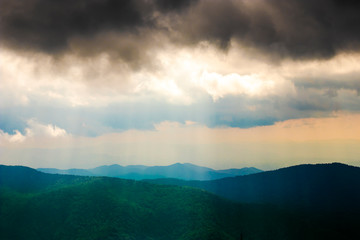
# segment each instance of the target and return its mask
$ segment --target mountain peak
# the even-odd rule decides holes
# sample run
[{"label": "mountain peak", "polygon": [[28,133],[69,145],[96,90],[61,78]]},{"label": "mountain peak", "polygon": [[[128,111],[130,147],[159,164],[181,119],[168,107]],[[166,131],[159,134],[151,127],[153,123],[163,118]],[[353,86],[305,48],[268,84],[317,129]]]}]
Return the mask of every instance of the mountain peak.
[{"label": "mountain peak", "polygon": [[196,167],[202,167],[191,163],[182,163],[178,162],[170,165],[168,166],[181,166]]}]

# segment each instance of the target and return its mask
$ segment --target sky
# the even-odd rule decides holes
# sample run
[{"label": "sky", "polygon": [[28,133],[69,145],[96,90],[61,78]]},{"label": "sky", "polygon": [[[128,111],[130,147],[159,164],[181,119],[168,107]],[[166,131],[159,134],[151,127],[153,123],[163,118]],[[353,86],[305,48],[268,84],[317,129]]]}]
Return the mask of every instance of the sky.
[{"label": "sky", "polygon": [[178,162],[195,164],[219,169],[247,167],[256,167],[266,170],[299,164],[337,162],[360,166],[360,14],[360,3],[346,0],[170,0],[63,0],[59,1],[37,0],[16,1],[0,0],[0,164],[64,168],[89,168],[107,164],[134,165],[168,165]]}]

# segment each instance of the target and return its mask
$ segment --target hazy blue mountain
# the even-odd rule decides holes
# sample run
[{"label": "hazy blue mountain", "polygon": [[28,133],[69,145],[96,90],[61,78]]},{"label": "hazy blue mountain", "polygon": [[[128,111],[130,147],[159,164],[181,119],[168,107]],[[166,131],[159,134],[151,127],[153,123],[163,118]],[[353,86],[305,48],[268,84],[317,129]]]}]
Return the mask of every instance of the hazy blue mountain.
[{"label": "hazy blue mountain", "polygon": [[152,177],[143,177],[146,178],[163,178],[161,177],[170,178],[176,178],[188,180],[198,179],[199,180],[208,179],[212,179],[226,177],[226,174],[221,174],[217,172],[210,168],[202,167],[187,163],[184,164],[178,163],[172,165],[166,166],[156,166],[150,167],[145,170],[145,176],[154,176]]},{"label": "hazy blue mountain", "polygon": [[356,212],[350,211],[339,214],[335,208],[322,213],[316,210],[305,211],[283,206],[252,204],[240,204],[230,201],[197,188],[151,184],[147,182],[105,177],[88,177],[42,173],[30,168],[18,166],[0,166],[0,239],[10,240],[56,239],[60,240],[85,239],[93,240],[100,239],[109,240],[113,239],[136,240],[201,240],[218,239],[222,240],[255,239],[281,240],[286,239],[298,240],[307,239],[312,240],[327,239],[360,239],[358,228],[360,221]]},{"label": "hazy blue mountain", "polygon": [[153,183],[197,187],[234,201],[245,203],[259,203],[305,207],[324,209],[335,208],[339,210],[348,208],[360,210],[360,168],[338,163],[331,164],[301,165],[249,175],[208,181],[185,181],[177,179],[166,179],[148,180]]},{"label": "hazy blue mountain", "polygon": [[233,169],[217,170],[218,173],[224,173],[229,174],[235,176],[240,176],[253,174],[263,172],[262,170],[252,167],[244,167],[246,168],[237,169],[231,168]]},{"label": "hazy blue mountain", "polygon": [[94,175],[101,176],[117,177],[121,178],[132,179],[141,179],[141,176],[148,167],[147,166],[139,165],[135,165],[123,166],[116,164],[112,164],[114,165],[106,165],[97,167],[92,169],[88,169],[88,171],[92,172]]},{"label": "hazy blue mountain", "polygon": [[56,174],[76,175],[81,176],[94,176],[97,175],[93,173],[88,170],[84,169],[69,169],[65,170],[53,168],[38,168],[37,170],[45,173]]},{"label": "hazy blue mountain", "polygon": [[52,168],[39,168],[38,170],[46,173],[65,174],[84,176],[104,176],[138,180],[146,179],[169,178],[174,178],[186,180],[208,180],[219,179],[227,177],[240,176],[261,172],[263,171],[255,168],[230,169],[222,170],[217,170],[188,163],[181,164],[181,162],[167,166],[150,166],[136,165],[122,166],[117,164],[100,166],[92,169],[73,169],[63,170]]}]

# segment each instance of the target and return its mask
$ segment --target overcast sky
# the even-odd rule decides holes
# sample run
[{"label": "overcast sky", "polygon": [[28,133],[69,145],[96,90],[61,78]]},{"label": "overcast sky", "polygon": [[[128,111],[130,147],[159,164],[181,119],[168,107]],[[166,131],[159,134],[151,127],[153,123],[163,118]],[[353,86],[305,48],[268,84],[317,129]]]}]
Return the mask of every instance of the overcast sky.
[{"label": "overcast sky", "polygon": [[16,1],[0,0],[0,164],[20,164],[32,167],[87,168],[107,164],[122,164],[166,165],[178,162],[187,162],[219,169],[223,168],[252,166],[264,169],[271,169],[303,163],[341,162],[360,166],[360,3],[346,0],[192,0],[63,0],[59,1],[37,0]]}]

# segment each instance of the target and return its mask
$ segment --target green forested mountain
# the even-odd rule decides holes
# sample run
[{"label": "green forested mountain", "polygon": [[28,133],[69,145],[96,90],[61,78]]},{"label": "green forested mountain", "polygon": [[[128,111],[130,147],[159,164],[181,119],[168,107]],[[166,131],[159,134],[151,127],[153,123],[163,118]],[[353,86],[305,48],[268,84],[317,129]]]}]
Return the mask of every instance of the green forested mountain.
[{"label": "green forested mountain", "polygon": [[359,223],[357,217],[352,219],[344,215],[337,215],[332,212],[300,212],[295,209],[277,207],[270,205],[248,204],[238,204],[199,189],[188,187],[157,185],[145,182],[103,177],[79,177],[41,173],[29,168],[21,167],[0,166],[0,239],[125,239],[201,239],[325,239],[356,239],[359,235],[356,229]]},{"label": "green forested mountain", "polygon": [[348,211],[352,212],[356,211],[360,213],[360,168],[338,163],[330,164],[300,165],[249,175],[222,179],[210,181],[184,181],[176,179],[166,179],[148,180],[149,182],[154,183],[172,185],[197,187],[234,201],[244,203],[273,204],[279,206],[287,206],[311,209],[325,210]]}]

